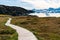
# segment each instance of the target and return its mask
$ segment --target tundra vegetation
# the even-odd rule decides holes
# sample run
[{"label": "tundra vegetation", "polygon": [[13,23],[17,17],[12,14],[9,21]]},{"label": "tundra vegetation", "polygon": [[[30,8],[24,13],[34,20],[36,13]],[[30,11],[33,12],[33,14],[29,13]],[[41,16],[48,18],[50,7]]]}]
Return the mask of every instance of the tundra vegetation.
[{"label": "tundra vegetation", "polygon": [[12,22],[12,24],[17,25],[19,26],[27,29],[34,33],[35,35],[38,39],[39,40],[60,40],[60,17],[56,18],[57,17],[42,17],[38,18],[40,17],[30,16],[18,16],[20,17],[15,16],[17,17],[13,17]]}]

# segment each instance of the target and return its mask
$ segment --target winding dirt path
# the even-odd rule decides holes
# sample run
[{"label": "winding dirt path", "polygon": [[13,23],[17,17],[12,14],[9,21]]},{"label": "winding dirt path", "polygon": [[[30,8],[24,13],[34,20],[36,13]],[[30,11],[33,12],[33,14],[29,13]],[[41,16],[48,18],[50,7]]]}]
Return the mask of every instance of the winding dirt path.
[{"label": "winding dirt path", "polygon": [[12,19],[13,18],[9,18],[9,19],[6,23],[6,24],[4,25],[9,26],[17,31],[18,35],[18,40],[37,40],[37,39],[33,33],[24,28],[11,24],[10,23]]}]

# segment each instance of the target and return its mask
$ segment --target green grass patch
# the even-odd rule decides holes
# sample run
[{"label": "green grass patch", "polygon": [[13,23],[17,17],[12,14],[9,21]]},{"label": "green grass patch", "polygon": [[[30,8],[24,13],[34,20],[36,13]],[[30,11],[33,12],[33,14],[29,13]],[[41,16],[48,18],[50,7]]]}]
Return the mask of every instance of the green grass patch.
[{"label": "green grass patch", "polygon": [[6,16],[2,15],[4,16],[0,15],[0,40],[18,40],[18,34],[15,32],[17,31],[7,26],[5,26],[5,24],[7,21],[9,17],[7,16]]}]

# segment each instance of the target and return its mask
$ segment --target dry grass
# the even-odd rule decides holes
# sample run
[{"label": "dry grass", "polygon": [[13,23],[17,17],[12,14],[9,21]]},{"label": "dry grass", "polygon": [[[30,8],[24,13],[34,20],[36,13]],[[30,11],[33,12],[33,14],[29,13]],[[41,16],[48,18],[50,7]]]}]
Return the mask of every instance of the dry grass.
[{"label": "dry grass", "polygon": [[12,24],[14,24],[20,26],[29,30],[34,33],[39,40],[60,40],[60,18],[50,17],[43,18],[33,17],[27,16],[29,17],[25,16],[26,17],[21,16],[23,17],[13,17]]}]

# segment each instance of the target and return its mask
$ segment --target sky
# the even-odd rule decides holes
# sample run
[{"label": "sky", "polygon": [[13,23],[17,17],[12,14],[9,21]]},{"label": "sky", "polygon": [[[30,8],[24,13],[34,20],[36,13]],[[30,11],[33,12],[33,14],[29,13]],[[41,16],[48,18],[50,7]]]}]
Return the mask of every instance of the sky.
[{"label": "sky", "polygon": [[26,9],[35,9],[33,8],[38,9],[45,9],[50,7],[55,8],[56,8],[60,7],[60,0],[0,0],[0,4],[2,5],[15,6],[22,7]]}]

